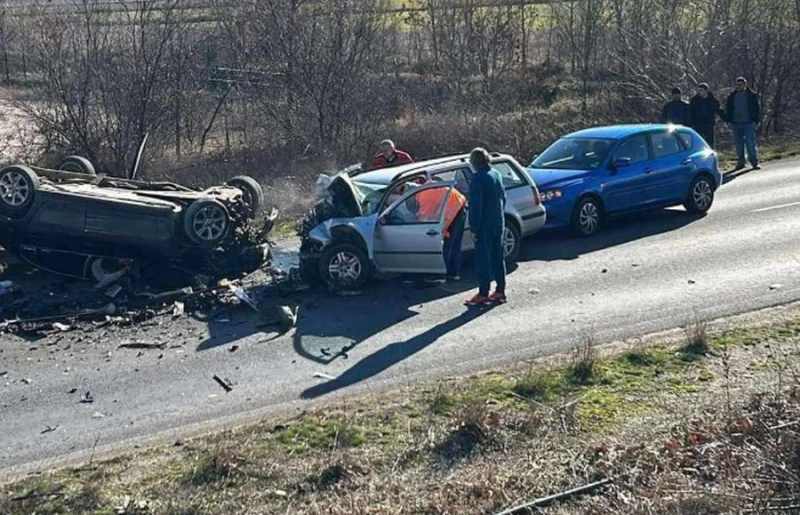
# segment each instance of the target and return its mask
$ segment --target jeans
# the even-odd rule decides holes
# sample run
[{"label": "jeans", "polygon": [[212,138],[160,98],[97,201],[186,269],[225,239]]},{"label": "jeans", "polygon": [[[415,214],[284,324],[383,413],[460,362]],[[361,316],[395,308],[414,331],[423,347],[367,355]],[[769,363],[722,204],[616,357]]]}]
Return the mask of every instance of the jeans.
[{"label": "jeans", "polygon": [[450,237],[444,239],[444,244],[443,251],[446,267],[446,275],[450,277],[460,276],[462,256],[462,251],[461,251],[465,226],[466,214],[463,208],[453,221],[449,229]]},{"label": "jeans", "polygon": [[759,162],[756,144],[756,132],[754,123],[748,123],[744,124],[732,124],[733,133],[739,166],[744,166],[746,162],[745,159],[745,147],[747,152],[747,156],[752,166],[757,166]]},{"label": "jeans", "polygon": [[493,279],[496,284],[496,292],[504,295],[506,286],[506,268],[502,241],[503,227],[498,230],[487,234],[479,234],[478,241],[475,242],[475,253],[476,273],[479,284],[479,294],[482,296],[488,296],[491,285]]}]

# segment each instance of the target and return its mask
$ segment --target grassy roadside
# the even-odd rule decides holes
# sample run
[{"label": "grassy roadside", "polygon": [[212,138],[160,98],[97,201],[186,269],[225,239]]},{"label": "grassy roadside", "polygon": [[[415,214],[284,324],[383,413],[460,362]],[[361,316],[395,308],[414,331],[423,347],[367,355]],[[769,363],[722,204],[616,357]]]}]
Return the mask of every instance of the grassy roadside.
[{"label": "grassy roadside", "polygon": [[[765,163],[800,156],[800,145],[796,136],[791,138],[768,140],[760,142],[758,150],[760,162]],[[732,144],[724,144],[719,147],[720,157],[720,168],[724,173],[734,169],[737,163],[737,159],[735,150]]]},{"label": "grassy roadside", "polygon": [[0,488],[0,513],[344,513],[496,513],[508,505],[558,492],[603,478],[612,478],[614,483],[596,495],[568,500],[547,513],[719,513],[734,506],[744,508],[787,506],[800,498],[800,436],[795,432],[800,413],[796,359],[800,350],[800,319],[768,327],[711,334],[701,321],[690,325],[684,341],[636,347],[601,357],[589,337],[577,342],[573,355],[471,377],[439,381],[376,397],[353,400],[284,420],[273,420],[232,431],[29,478]]}]

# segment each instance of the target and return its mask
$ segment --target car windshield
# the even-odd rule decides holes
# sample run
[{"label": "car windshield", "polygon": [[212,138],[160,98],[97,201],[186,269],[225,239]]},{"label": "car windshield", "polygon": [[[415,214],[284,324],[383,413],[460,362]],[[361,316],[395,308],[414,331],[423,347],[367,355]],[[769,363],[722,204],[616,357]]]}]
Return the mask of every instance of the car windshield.
[{"label": "car windshield", "polygon": [[602,163],[613,144],[613,140],[594,138],[562,138],[549,147],[532,162],[531,167],[545,169],[594,170]]},{"label": "car windshield", "polygon": [[356,195],[361,199],[362,213],[366,216],[373,214],[378,208],[384,192],[389,185],[383,184],[378,184],[355,181],[355,179],[352,183],[356,191]]}]

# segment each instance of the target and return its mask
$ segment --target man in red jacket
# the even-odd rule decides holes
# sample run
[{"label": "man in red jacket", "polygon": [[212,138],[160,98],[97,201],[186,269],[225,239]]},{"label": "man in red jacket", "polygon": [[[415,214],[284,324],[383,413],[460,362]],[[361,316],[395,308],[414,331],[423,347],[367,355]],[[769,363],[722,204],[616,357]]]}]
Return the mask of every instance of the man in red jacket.
[{"label": "man in red jacket", "polygon": [[373,169],[390,167],[405,164],[412,163],[413,160],[409,154],[401,150],[396,149],[394,143],[390,140],[386,139],[380,143],[380,153],[376,155],[373,161]]}]

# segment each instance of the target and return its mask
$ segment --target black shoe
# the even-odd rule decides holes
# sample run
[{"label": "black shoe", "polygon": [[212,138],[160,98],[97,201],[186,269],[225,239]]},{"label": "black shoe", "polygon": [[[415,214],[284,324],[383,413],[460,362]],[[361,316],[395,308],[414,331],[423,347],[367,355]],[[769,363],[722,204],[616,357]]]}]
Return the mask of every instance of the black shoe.
[{"label": "black shoe", "polygon": [[754,170],[760,170],[763,168],[758,164],[756,164],[752,166],[753,171]]},{"label": "black shoe", "polygon": [[736,167],[732,170],[735,171],[743,170],[746,166],[744,163],[740,163],[736,165]]}]

